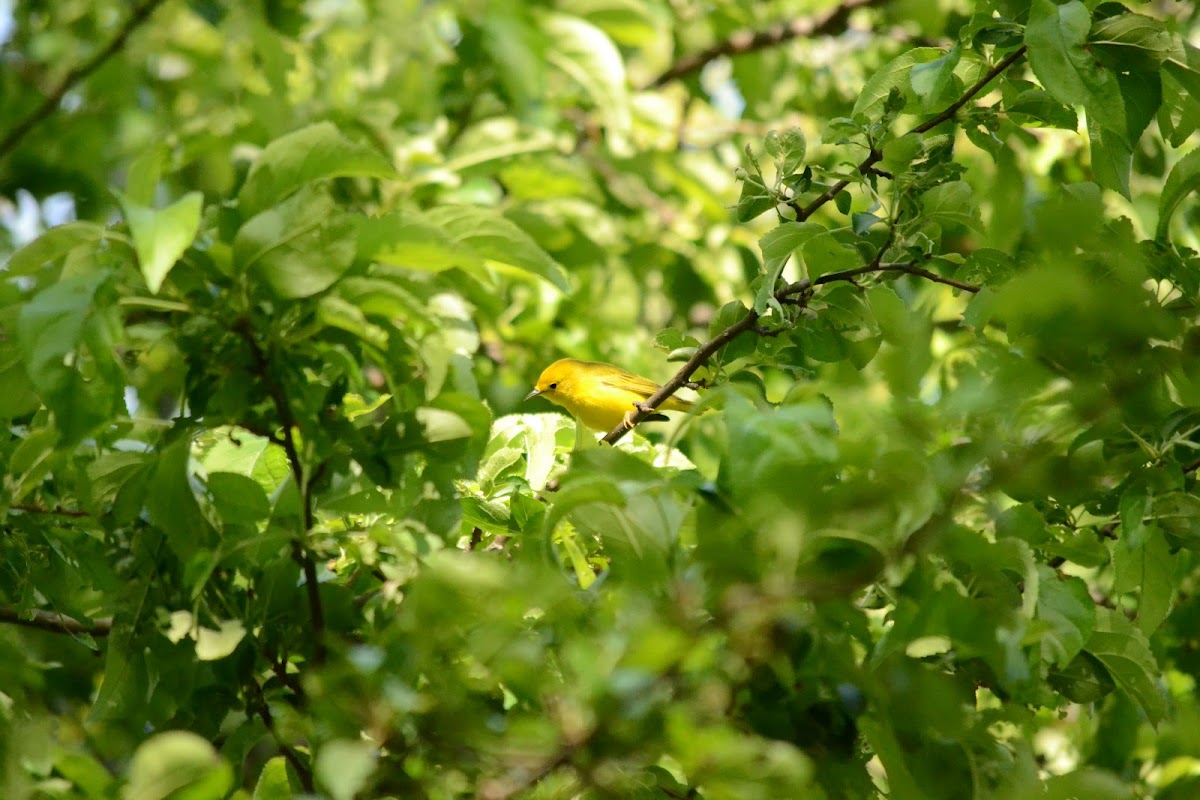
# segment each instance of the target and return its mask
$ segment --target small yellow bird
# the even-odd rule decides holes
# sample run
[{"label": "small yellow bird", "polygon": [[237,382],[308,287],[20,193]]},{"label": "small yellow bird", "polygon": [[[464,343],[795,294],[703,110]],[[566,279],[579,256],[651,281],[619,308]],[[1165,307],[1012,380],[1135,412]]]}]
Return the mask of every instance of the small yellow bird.
[{"label": "small yellow bird", "polygon": [[[638,407],[662,387],[652,381],[606,363],[565,358],[554,362],[541,373],[534,389],[525,399],[541,396],[565,409],[590,429],[608,432],[631,417]],[[663,402],[659,410],[688,411],[694,404],[672,396]],[[666,420],[663,414],[651,414],[646,420]]]}]

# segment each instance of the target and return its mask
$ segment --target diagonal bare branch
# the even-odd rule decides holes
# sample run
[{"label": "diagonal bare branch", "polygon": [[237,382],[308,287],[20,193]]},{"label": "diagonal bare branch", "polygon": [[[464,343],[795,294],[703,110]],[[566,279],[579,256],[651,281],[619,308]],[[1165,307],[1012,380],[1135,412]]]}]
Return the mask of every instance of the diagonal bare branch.
[{"label": "diagonal bare branch", "polygon": [[702,51],[682,57],[651,82],[647,88],[656,88],[701,70],[707,64],[723,56],[735,56],[767,49],[793,39],[835,35],[847,29],[850,15],[855,10],[885,4],[889,0],[844,0],[841,4],[816,16],[778,23],[762,30],[739,30],[724,40]]},{"label": "diagonal bare branch", "polygon": [[[611,445],[616,442],[690,381],[691,376],[717,352],[742,333],[755,329],[760,315],[751,308],[748,313],[698,349],[676,374],[620,424],[603,437],[602,441]],[[803,296],[815,286],[839,280],[852,280],[855,276],[874,272],[899,271],[971,292],[977,292],[979,287],[942,276],[911,263],[883,264],[873,262],[865,267],[820,276],[816,281],[803,280],[785,287],[775,293],[775,300],[803,305]],[[1022,45],[995,65],[942,112],[913,129],[909,134],[926,132],[953,118],[958,111],[1026,53],[1026,48]],[[849,185],[850,180],[841,180],[807,206],[792,203],[799,221],[805,220]],[[883,157],[880,150],[874,148],[857,168],[863,175]],[[802,297],[800,303],[795,299],[798,294]]]},{"label": "diagonal bare branch", "polygon": [[57,612],[38,609],[24,611],[5,606],[0,606],[0,623],[7,623],[51,632],[78,635],[86,634],[95,637],[106,637],[112,632],[113,618],[103,618],[88,622],[83,622]]},{"label": "diagonal bare branch", "polygon": [[165,0],[146,0],[133,8],[129,17],[109,43],[86,61],[72,69],[36,108],[14,126],[0,141],[0,159],[9,154],[32,129],[56,110],[67,93],[76,85],[88,77],[121,49],[130,35],[146,21]]}]

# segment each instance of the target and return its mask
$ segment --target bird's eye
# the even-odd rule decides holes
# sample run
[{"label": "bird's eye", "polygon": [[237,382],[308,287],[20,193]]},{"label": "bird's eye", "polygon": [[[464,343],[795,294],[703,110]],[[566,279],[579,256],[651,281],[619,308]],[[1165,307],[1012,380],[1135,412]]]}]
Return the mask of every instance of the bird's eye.
[{"label": "bird's eye", "polygon": [[556,390],[558,384],[556,383],[552,383],[548,386],[550,390]]}]

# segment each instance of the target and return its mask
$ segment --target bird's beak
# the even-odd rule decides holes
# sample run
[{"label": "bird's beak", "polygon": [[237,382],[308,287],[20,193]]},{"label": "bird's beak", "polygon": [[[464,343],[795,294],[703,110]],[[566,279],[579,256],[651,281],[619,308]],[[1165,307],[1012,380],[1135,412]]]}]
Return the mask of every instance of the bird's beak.
[{"label": "bird's beak", "polygon": [[529,394],[525,396],[524,400],[527,401],[541,394],[541,391],[535,387]]}]

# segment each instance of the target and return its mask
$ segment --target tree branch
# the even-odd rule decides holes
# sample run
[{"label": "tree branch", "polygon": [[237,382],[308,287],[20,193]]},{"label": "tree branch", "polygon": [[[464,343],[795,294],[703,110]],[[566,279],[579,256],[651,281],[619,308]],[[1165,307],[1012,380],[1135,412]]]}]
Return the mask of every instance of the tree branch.
[{"label": "tree branch", "polygon": [[273,716],[260,686],[255,679],[251,678],[247,685],[250,703],[272,737],[281,754],[296,772],[304,792],[311,794],[315,792],[315,785],[312,771],[304,762],[294,748],[283,741],[275,726]]},{"label": "tree branch", "polygon": [[707,64],[723,56],[735,56],[766,49],[797,38],[837,35],[848,27],[850,14],[855,10],[884,4],[889,0],[844,0],[841,4],[816,16],[777,24],[759,31],[741,30],[734,33],[724,40],[702,51],[682,57],[650,83],[647,88],[656,88],[701,70]]},{"label": "tree branch", "polygon": [[[311,532],[314,522],[310,482],[305,481],[303,465],[295,443],[296,421],[282,385],[275,378],[266,355],[260,346],[248,319],[242,316],[235,325],[235,329],[247,343],[254,363],[254,368],[274,406],[283,430],[281,443],[285,451],[293,478],[301,498],[303,511],[303,532],[305,536]],[[319,592],[316,563],[302,538],[298,537],[292,540],[292,557],[302,567],[310,612],[314,645],[314,663],[319,666],[325,662],[324,628],[324,614]]]},{"label": "tree branch", "polygon": [[[604,443],[614,444],[667,399],[689,382],[691,375],[719,350],[742,333],[756,328],[759,314],[751,308],[747,314],[697,350],[672,378],[602,439]],[[816,286],[840,280],[851,280],[858,275],[887,271],[900,271],[970,292],[979,292],[979,287],[942,276],[911,263],[878,264],[894,232],[894,226],[887,242],[871,263],[863,267],[819,276],[814,282],[804,279],[778,290],[774,296],[777,301],[797,304],[794,296],[804,294]],[[1024,55],[1026,48],[1022,46],[996,64],[971,87],[939,114],[905,134],[923,133],[953,118],[957,111],[983,90],[988,84]],[[835,184],[808,205],[801,207],[795,199],[788,204],[796,211],[798,221],[805,220],[849,185],[851,180],[845,179]],[[863,175],[882,158],[882,151],[873,147],[857,169]]]},{"label": "tree branch", "polygon": [[129,17],[109,43],[89,59],[68,72],[59,85],[47,95],[41,104],[12,128],[0,142],[0,158],[5,157],[39,123],[51,115],[60,104],[65,95],[77,84],[86,78],[120,50],[130,35],[143,24],[164,0],[147,0],[134,7]]},{"label": "tree branch", "polygon": [[[623,421],[602,438],[602,442],[614,444],[678,390],[689,384],[691,375],[719,350],[744,332],[757,329],[758,313],[751,308],[744,316],[699,348],[677,373],[658,390],[632,412],[627,422]],[[781,303],[789,301],[797,295],[803,295],[816,286],[839,281],[849,281],[860,275],[882,272],[899,271],[974,293],[979,291],[980,287],[948,278],[915,266],[912,262],[880,264],[874,263],[859,268],[824,274],[813,280],[806,278],[779,289],[773,297]]]},{"label": "tree branch", "polygon": [[927,279],[933,282],[940,283],[971,293],[977,293],[981,287],[944,276],[916,266],[913,262],[901,262],[897,263],[877,264],[821,275],[809,285],[807,280],[798,281],[783,290],[784,296],[794,295],[814,286],[840,281],[848,281],[860,275],[879,272],[902,272]]},{"label": "tree branch", "polygon": [[113,623],[112,618],[102,618],[89,623],[83,622],[57,612],[38,609],[24,611],[5,606],[0,606],[0,623],[5,623],[34,628],[55,633],[78,635],[84,634],[99,638],[108,636],[111,632]]},{"label": "tree branch", "polygon": [[609,444],[614,444],[662,403],[686,384],[693,373],[701,367],[715,353],[742,333],[753,328],[759,318],[759,314],[751,308],[742,319],[728,327],[707,343],[698,349],[695,353],[674,376],[630,415],[627,422],[623,421],[605,436],[602,441]]},{"label": "tree branch", "polygon": [[914,128],[910,133],[924,133],[953,118],[961,108],[983,90],[988,84],[1012,65],[1025,54],[1027,48],[1023,45],[995,65],[959,98],[938,115]]},{"label": "tree branch", "polygon": [[570,746],[565,746],[552,757],[533,769],[514,769],[504,778],[486,781],[480,786],[478,797],[482,800],[507,800],[536,785],[558,769],[569,765],[576,752],[583,743]]},{"label": "tree branch", "polygon": [[[1023,45],[996,64],[971,87],[939,114],[909,131],[906,135],[924,133],[953,118],[960,109],[983,90],[988,84],[1011,66],[1025,54],[1027,48]],[[832,186],[806,206],[801,206],[795,198],[787,204],[796,211],[798,221],[805,221],[820,208],[833,199],[850,185],[850,179],[842,179]],[[858,165],[857,170],[860,174],[868,174],[876,163],[882,159],[882,151],[873,147],[863,161]]]},{"label": "tree branch", "polygon": [[59,516],[71,518],[85,518],[91,516],[90,512],[80,510],[66,509],[59,507],[49,508],[28,504],[15,504],[8,507],[10,512],[15,511],[31,514],[35,514]]}]

